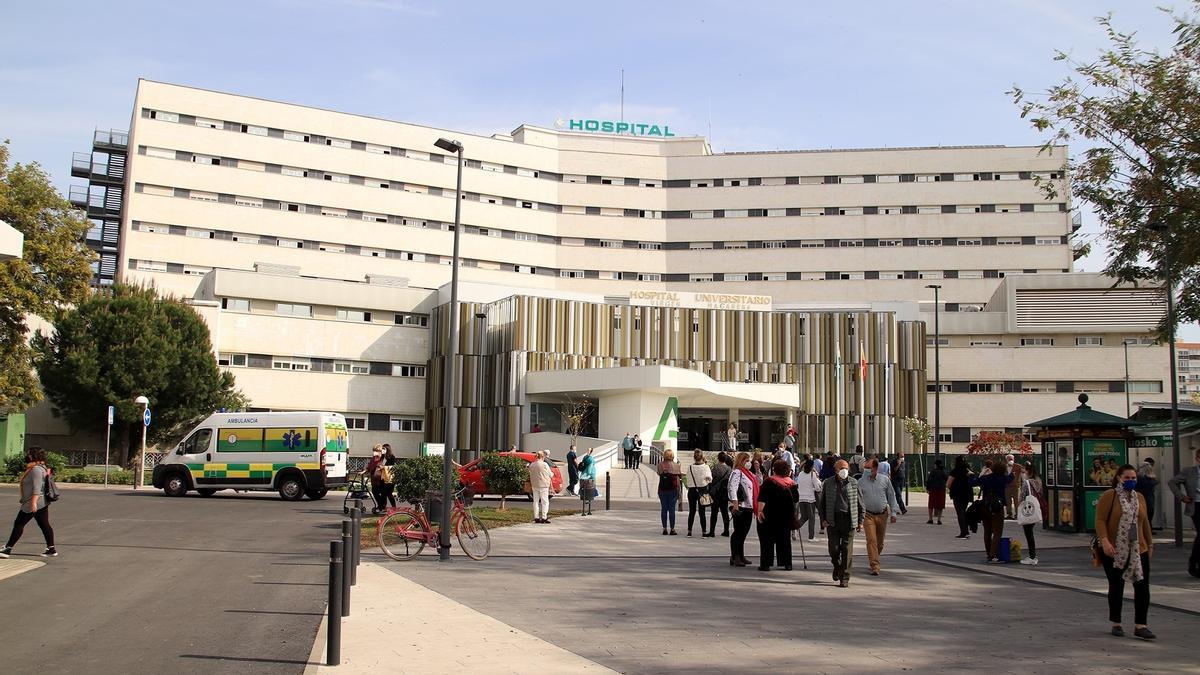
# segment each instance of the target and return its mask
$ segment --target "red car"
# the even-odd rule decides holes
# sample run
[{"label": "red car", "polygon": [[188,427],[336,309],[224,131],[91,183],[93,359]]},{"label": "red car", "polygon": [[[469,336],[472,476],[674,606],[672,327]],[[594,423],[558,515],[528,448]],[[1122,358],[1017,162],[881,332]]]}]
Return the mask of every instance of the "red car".
[{"label": "red car", "polygon": [[[459,467],[460,480],[463,485],[471,486],[474,496],[480,496],[491,493],[487,486],[480,464],[481,460],[477,459]],[[561,472],[554,459],[548,459],[551,466],[551,488],[550,493],[552,497],[563,490],[563,481]],[[508,451],[496,453],[501,456],[517,456],[527,463],[534,462],[536,454],[532,452],[517,452]]]}]

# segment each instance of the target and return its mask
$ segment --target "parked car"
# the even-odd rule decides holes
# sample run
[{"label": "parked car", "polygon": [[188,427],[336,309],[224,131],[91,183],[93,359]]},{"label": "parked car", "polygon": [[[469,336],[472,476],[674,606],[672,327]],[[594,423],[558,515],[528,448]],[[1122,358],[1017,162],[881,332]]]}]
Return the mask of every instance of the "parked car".
[{"label": "parked car", "polygon": [[[488,488],[480,465],[481,460],[477,459],[459,467],[461,484],[471,487],[473,495],[477,497],[487,494],[494,494]],[[558,466],[559,462],[553,459],[549,459],[551,466],[551,498],[561,492],[563,488],[563,481],[562,474]],[[500,456],[517,456],[527,463],[533,462],[536,454],[532,452],[510,451],[496,453]],[[526,493],[531,499],[533,495]]]}]

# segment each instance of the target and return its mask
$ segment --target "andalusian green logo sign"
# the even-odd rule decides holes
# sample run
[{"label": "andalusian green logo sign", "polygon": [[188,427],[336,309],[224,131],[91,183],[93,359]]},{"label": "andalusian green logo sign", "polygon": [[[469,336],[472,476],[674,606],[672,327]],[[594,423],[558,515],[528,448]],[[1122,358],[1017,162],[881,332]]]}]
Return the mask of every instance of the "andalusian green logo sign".
[{"label": "andalusian green logo sign", "polygon": [[619,121],[592,119],[558,119],[556,123],[557,128],[575,131],[653,137],[675,137],[668,125],[664,125]]},{"label": "andalusian green logo sign", "polygon": [[[677,398],[673,396],[668,398],[663,410],[661,417],[652,440],[664,440],[664,432],[667,432],[667,438],[674,439],[678,438],[678,420],[679,410]],[[674,416],[674,421],[668,432],[668,425],[671,421],[672,416]]]}]

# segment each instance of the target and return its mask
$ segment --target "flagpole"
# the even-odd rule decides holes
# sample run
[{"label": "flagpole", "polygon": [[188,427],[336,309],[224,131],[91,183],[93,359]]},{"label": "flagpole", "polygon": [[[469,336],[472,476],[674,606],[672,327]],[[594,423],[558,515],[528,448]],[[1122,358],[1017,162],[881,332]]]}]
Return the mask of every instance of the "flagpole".
[{"label": "flagpole", "polygon": [[842,403],[844,396],[844,388],[842,382],[842,362],[840,348],[840,323],[834,314],[834,326],[835,376],[836,395],[835,400],[835,424],[834,445],[839,455],[843,455],[842,436],[842,424],[841,420],[842,410]]},{"label": "flagpole", "polygon": [[[859,439],[859,444],[863,445],[865,454],[868,445],[866,441],[866,427],[865,420],[866,416],[865,397],[865,383],[867,366],[863,340],[861,332],[859,330],[859,367],[858,372],[859,406],[859,431],[858,435]],[[855,322],[859,324],[861,330],[861,322]]]}]

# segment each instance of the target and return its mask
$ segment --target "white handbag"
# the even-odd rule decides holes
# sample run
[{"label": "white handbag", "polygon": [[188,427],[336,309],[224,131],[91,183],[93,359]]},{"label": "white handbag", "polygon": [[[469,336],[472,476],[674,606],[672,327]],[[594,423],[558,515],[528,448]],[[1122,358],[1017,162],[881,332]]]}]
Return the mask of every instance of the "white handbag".
[{"label": "white handbag", "polygon": [[1034,525],[1042,522],[1043,518],[1039,501],[1032,493],[1032,488],[1029,481],[1025,481],[1027,495],[1024,499],[1018,506],[1016,520],[1019,525]]}]

